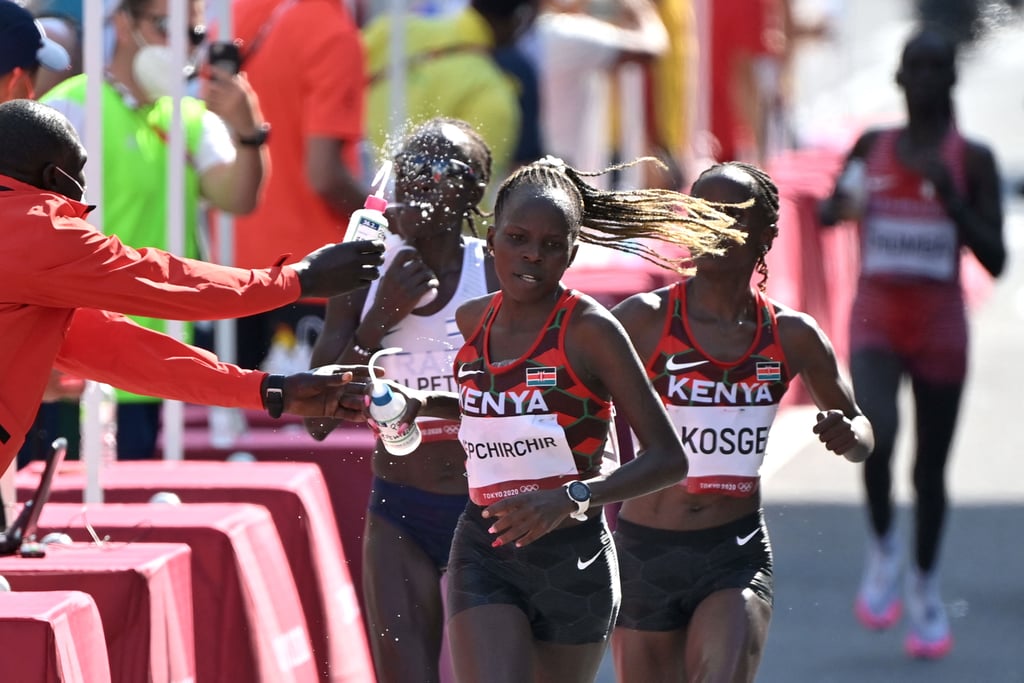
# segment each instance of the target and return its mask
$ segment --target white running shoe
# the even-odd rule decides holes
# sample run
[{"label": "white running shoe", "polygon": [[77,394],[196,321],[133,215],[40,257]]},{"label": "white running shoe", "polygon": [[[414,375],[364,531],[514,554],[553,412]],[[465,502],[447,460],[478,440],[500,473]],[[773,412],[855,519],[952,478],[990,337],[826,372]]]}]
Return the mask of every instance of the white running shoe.
[{"label": "white running shoe", "polygon": [[883,630],[891,627],[899,620],[902,611],[901,586],[902,559],[897,547],[894,535],[890,533],[885,539],[872,539],[869,544],[864,573],[855,603],[855,615],[866,628],[873,630]]},{"label": "white running shoe", "polygon": [[905,649],[911,657],[922,659],[938,659],[947,655],[952,648],[953,642],[947,613],[939,592],[937,578],[934,574],[922,575],[916,570],[908,576],[906,601],[909,624],[909,631],[905,641]]}]

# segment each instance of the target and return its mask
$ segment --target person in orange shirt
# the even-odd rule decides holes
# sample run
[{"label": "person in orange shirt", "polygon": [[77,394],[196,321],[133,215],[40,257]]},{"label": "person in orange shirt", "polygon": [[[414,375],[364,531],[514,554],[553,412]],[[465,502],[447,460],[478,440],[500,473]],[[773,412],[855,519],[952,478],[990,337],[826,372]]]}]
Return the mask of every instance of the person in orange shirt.
[{"label": "person in orange shirt", "polygon": [[[254,267],[284,253],[303,254],[325,243],[339,241],[352,211],[361,207],[367,195],[359,164],[359,143],[363,137],[365,72],[363,52],[357,27],[343,4],[335,0],[234,0],[233,17],[236,37],[242,41],[243,68],[260,101],[263,115],[273,128],[267,140],[271,166],[257,210],[236,220],[235,266]],[[238,322],[239,364],[256,368],[264,359],[279,323],[293,327],[306,315],[324,316],[324,302],[303,302]]]},{"label": "person in orange shirt", "polygon": [[134,324],[122,314],[147,315],[188,320],[245,315],[287,304],[303,296],[328,297],[365,286],[379,275],[384,242],[357,242],[320,248],[293,265],[248,270],[221,266],[175,256],[157,249],[125,247],[116,236],[106,236],[84,220],[90,209],[84,202],[86,152],[71,123],[55,109],[20,98],[0,105],[0,220],[5,232],[0,248],[0,412],[0,472],[13,461],[39,406],[52,368],[163,398],[243,408],[265,407],[275,418],[285,411],[306,416],[351,417],[362,409],[362,386],[346,386],[353,375],[339,365],[325,371],[276,376],[220,362],[214,355]]}]

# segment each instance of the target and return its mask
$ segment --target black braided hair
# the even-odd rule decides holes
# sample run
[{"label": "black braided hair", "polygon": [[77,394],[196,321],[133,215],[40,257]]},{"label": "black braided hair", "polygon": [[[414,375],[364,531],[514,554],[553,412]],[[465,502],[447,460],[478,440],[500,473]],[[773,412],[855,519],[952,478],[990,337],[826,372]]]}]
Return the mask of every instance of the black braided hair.
[{"label": "black braided hair", "polygon": [[694,183],[695,185],[706,177],[718,176],[730,168],[738,170],[750,177],[753,182],[753,204],[761,213],[769,232],[769,238],[760,251],[755,264],[755,271],[762,277],[757,286],[760,291],[765,292],[768,276],[768,269],[765,257],[778,233],[778,223],[780,204],[778,187],[764,170],[752,164],[740,161],[728,161],[710,166],[700,174]]},{"label": "black braided hair", "polygon": [[482,184],[480,197],[464,216],[467,227],[474,236],[480,237],[473,215],[486,219],[490,214],[481,211],[479,204],[483,197],[483,191],[490,182],[493,160],[491,149],[477,130],[467,122],[461,119],[446,117],[435,117],[421,124],[406,134],[395,148],[395,152],[408,147],[414,142],[443,136],[442,128],[446,125],[454,126],[467,135],[471,142],[471,151],[467,161],[477,176],[478,181]]},{"label": "black braided hair", "polygon": [[[721,254],[730,242],[744,242],[745,234],[730,227],[736,221],[710,203],[682,193],[666,189],[600,190],[583,179],[623,169],[645,161],[658,161],[652,157],[644,157],[595,172],[583,172],[569,166],[559,159],[548,157],[520,168],[508,177],[500,187],[496,199],[494,213],[499,218],[509,196],[518,189],[531,186],[541,189],[556,189],[564,191],[573,201],[569,218],[572,239],[603,246],[639,256],[656,265],[684,275],[692,272],[688,258],[706,254]],[[686,249],[690,257],[674,257],[640,241],[652,239]]]}]

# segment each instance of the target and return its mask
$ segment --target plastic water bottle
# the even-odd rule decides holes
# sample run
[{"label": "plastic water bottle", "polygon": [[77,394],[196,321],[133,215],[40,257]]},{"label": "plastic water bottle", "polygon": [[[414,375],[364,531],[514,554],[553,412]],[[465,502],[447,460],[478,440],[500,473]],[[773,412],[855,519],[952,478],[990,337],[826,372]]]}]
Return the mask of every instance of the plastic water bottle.
[{"label": "plastic water bottle", "polygon": [[345,242],[384,239],[388,226],[388,222],[383,212],[387,209],[387,202],[383,195],[391,170],[391,161],[386,161],[373,180],[373,184],[377,186],[376,192],[367,197],[363,208],[352,212],[343,240]]},{"label": "plastic water bottle", "polygon": [[[421,443],[422,435],[416,423],[403,423],[400,419],[405,412],[407,403],[404,395],[392,391],[388,384],[379,379],[371,379],[371,387],[369,413],[371,418],[376,422],[381,440],[388,452],[397,456],[404,456],[416,450]],[[374,378],[373,367],[377,358],[381,355],[399,352],[401,348],[393,347],[376,351],[369,361],[370,377]]]},{"label": "plastic water bottle", "polygon": [[[117,403],[115,389],[108,384],[87,380],[81,398],[81,421],[83,449],[94,442],[95,437],[90,430],[95,427],[98,433],[100,461],[104,466],[117,460]],[[91,421],[92,410],[96,411],[96,422]]]}]

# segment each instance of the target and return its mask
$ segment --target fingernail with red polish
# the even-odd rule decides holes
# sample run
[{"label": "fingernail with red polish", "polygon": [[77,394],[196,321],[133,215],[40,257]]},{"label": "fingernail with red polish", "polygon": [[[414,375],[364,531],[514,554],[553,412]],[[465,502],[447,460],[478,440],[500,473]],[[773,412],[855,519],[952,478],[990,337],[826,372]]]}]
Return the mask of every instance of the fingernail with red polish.
[{"label": "fingernail with red polish", "polygon": [[501,546],[503,545],[503,541],[499,538],[492,543],[492,547],[496,548]]}]

